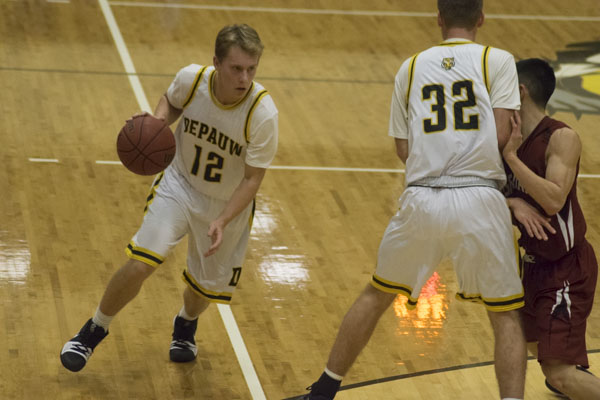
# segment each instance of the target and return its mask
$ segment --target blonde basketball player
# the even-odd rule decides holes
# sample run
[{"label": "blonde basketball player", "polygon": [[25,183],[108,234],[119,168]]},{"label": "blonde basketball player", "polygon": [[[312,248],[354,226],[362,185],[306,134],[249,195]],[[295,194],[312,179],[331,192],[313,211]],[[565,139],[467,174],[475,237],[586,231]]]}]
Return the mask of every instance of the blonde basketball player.
[{"label": "blonde basketball player", "polygon": [[171,250],[185,235],[189,235],[187,265],[182,277],[187,286],[183,294],[183,306],[175,319],[169,358],[176,362],[188,362],[196,358],[197,350],[194,339],[198,316],[213,302],[228,303],[238,282],[250,231],[255,195],[276,152],[278,132],[278,112],[270,96],[261,85],[253,81],[264,46],[254,29],[246,25],[231,25],[223,28],[216,37],[214,66],[190,65],[179,71],[166,93],[160,100],[154,114],[171,124],[182,116],[175,132],[177,147],[176,155],[170,166],[156,178],[149,196],[142,225],[127,247],[130,260],[114,274],[94,315],[74,337],[64,345],[61,355],[62,364],[71,371],[78,371],[85,366],[95,347],[108,333],[109,324],[115,315],[137,295],[143,283],[160,265]]},{"label": "blonde basketball player", "polygon": [[391,108],[390,135],[395,138],[398,155],[406,165],[406,189],[400,199],[400,210],[390,221],[380,245],[376,270],[371,282],[355,302],[344,318],[324,372],[306,397],[313,400],[325,400],[334,398],[343,378],[370,337],[380,317],[398,294],[407,296],[409,308],[416,305],[422,287],[443,258],[448,257],[453,261],[460,289],[457,298],[481,303],[486,307],[495,335],[495,367],[501,399],[523,399],[526,362],[526,348],[518,311],[523,305],[523,291],[519,276],[510,213],[500,189],[506,181],[499,149],[506,143],[510,133],[510,116],[520,105],[517,76],[513,57],[507,52],[474,43],[476,32],[483,22],[482,0],[438,0],[438,21],[445,41],[406,60],[397,74]]}]

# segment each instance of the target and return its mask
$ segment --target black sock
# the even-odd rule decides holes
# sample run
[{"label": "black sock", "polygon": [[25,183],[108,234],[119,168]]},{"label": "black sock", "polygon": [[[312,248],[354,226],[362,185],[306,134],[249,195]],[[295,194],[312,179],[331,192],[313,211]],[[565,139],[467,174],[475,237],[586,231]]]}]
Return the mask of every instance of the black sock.
[{"label": "black sock", "polygon": [[329,398],[333,399],[339,389],[342,382],[332,378],[324,372],[323,372],[318,381],[313,384],[311,390],[310,394],[318,394],[323,395]]}]

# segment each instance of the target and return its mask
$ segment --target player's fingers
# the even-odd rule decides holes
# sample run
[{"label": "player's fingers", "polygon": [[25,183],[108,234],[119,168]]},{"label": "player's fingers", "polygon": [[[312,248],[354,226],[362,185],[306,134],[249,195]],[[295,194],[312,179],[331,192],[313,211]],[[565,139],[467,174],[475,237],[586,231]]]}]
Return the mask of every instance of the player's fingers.
[{"label": "player's fingers", "polygon": [[214,254],[218,249],[221,243],[221,238],[219,237],[215,238],[217,239],[213,238],[213,243],[209,249],[205,254],[205,257],[207,257]]},{"label": "player's fingers", "polygon": [[527,222],[523,224],[529,237],[534,237],[534,234],[531,228],[531,227],[528,222]]},{"label": "player's fingers", "polygon": [[543,239],[542,238],[542,236],[539,231],[535,223],[530,223],[531,229],[532,232],[534,237],[539,240]]},{"label": "player's fingers", "polygon": [[537,232],[537,236],[535,236],[539,239],[546,241],[548,240],[548,236],[547,236],[545,231],[542,225],[536,223],[535,227]]},{"label": "player's fingers", "polygon": [[138,113],[136,113],[132,115],[133,116],[126,121],[129,121],[133,119],[147,115],[148,115],[148,112],[144,111]]},{"label": "player's fingers", "polygon": [[545,227],[547,231],[553,234],[556,234],[556,231],[550,223],[548,218],[548,220],[544,220],[542,223],[544,227]]}]

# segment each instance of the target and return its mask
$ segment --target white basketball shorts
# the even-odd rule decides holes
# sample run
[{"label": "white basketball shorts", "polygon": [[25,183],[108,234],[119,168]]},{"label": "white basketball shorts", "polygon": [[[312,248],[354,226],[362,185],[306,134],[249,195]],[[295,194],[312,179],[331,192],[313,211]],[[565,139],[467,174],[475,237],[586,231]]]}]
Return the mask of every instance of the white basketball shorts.
[{"label": "white basketball shorts", "polygon": [[217,218],[225,206],[226,201],[207,196],[195,190],[171,167],[156,177],[149,196],[143,223],[125,250],[130,257],[157,268],[173,248],[188,233],[188,242],[187,268],[183,273],[183,279],[194,292],[213,302],[229,303],[240,276],[252,222],[254,201],[225,227],[222,243],[216,253],[208,257],[203,255],[211,246],[211,238],[207,235],[210,223]]},{"label": "white basketball shorts", "polygon": [[375,287],[386,292],[402,294],[409,298],[407,306],[415,307],[422,287],[427,281],[442,260],[447,257],[453,262],[459,285],[458,299],[481,302],[491,311],[507,311],[523,307],[523,291],[518,266],[518,248],[511,222],[511,216],[504,197],[498,190],[488,187],[473,187],[455,188],[408,187],[399,199],[400,209],[392,218],[385,232],[379,248],[377,267],[371,283]]}]

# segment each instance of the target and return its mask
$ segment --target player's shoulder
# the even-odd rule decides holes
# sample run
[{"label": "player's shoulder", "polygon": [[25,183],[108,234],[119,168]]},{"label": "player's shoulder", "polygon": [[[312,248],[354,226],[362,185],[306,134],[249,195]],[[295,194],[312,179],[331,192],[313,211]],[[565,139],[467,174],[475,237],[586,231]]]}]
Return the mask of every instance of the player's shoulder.
[{"label": "player's shoulder", "polygon": [[189,64],[178,71],[177,75],[180,80],[190,81],[194,81],[198,75],[202,71],[206,71],[210,69],[210,67],[197,64]]},{"label": "player's shoulder", "polygon": [[252,92],[249,100],[252,104],[252,107],[255,108],[257,112],[263,113],[267,115],[276,115],[278,111],[274,101],[269,91],[261,84],[255,81],[254,82]]},{"label": "player's shoulder", "polygon": [[417,58],[420,53],[415,53],[409,57],[404,60],[400,66],[396,74],[396,80],[397,82],[399,78],[404,76],[407,72],[414,64]]},{"label": "player's shoulder", "polygon": [[579,135],[575,130],[565,124],[564,126],[559,127],[553,131],[550,137],[550,144],[560,147],[567,144],[576,144],[581,142]]},{"label": "player's shoulder", "polygon": [[514,62],[514,57],[509,51],[499,48],[491,46],[485,46],[489,54],[488,59],[493,62],[500,62],[498,63],[507,62]]}]

